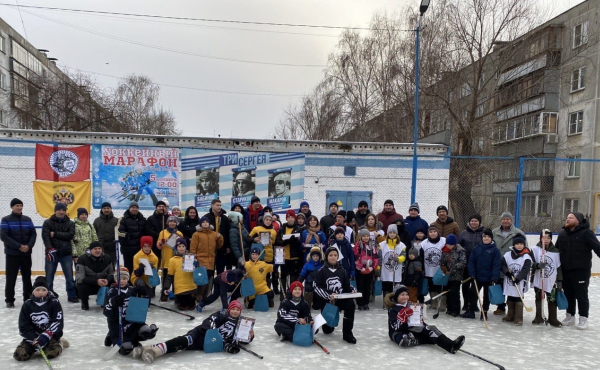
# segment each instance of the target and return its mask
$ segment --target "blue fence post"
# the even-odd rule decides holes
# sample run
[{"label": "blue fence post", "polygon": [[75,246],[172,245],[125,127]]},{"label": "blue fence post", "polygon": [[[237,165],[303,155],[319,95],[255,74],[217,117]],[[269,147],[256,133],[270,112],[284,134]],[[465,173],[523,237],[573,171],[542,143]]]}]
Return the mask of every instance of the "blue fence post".
[{"label": "blue fence post", "polygon": [[515,202],[515,227],[519,228],[520,222],[520,214],[523,186],[524,168],[525,158],[520,156],[519,161],[519,178],[517,186],[517,190]]}]

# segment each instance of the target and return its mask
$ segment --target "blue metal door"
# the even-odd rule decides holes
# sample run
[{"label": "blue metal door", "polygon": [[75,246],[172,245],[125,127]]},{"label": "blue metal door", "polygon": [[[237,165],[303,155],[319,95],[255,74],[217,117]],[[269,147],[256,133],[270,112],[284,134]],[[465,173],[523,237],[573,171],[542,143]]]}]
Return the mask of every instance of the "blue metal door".
[{"label": "blue metal door", "polygon": [[361,191],[346,191],[326,190],[326,214],[330,213],[329,212],[329,204],[333,202],[337,203],[340,210],[353,210],[358,207],[358,203],[362,200],[365,200],[371,209],[371,204],[373,192]]}]

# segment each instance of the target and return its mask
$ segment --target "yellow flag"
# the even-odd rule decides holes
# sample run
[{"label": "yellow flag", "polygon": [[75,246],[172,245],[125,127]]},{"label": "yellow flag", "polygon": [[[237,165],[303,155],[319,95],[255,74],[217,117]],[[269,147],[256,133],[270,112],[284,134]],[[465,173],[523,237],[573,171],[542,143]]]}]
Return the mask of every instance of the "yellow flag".
[{"label": "yellow flag", "polygon": [[91,207],[91,181],[67,182],[37,181],[33,181],[34,196],[37,213],[44,218],[48,218],[55,213],[54,209],[56,202],[64,202],[67,206],[67,215],[72,219],[77,218],[77,209],[82,207],[89,211]]}]

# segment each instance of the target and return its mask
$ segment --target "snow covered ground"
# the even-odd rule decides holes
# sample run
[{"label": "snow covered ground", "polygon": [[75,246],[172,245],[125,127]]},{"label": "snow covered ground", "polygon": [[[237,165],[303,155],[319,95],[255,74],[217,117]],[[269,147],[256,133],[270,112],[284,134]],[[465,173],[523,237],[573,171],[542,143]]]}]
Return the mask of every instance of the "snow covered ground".
[{"label": "snow covered ground", "polygon": [[[494,369],[494,367],[464,354],[451,355],[434,346],[424,346],[408,349],[400,348],[390,341],[387,334],[387,312],[381,308],[382,298],[378,297],[367,312],[357,311],[354,332],[358,342],[355,346],[342,341],[341,326],[331,336],[320,333],[315,338],[332,352],[328,356],[316,346],[307,348],[281,342],[273,329],[276,313],[275,308],[266,313],[244,310],[242,315],[256,318],[255,341],[247,347],[264,356],[264,361],[242,351],[238,354],[208,354],[192,351],[161,357],[151,366],[129,357],[115,356],[111,361],[102,361],[101,357],[108,349],[102,345],[107,330],[106,322],[100,308],[90,300],[91,310],[82,312],[79,304],[68,303],[64,291],[64,278],[57,277],[55,282],[65,314],[65,337],[72,344],[60,357],[51,361],[54,369],[140,369],[144,368],[171,369],[190,369],[194,368],[229,369],[233,366],[256,367],[263,369],[376,369],[396,367],[409,367],[415,369]],[[588,331],[578,331],[574,327],[558,328],[530,325],[535,313],[524,312],[524,324],[521,328],[501,321],[501,317],[491,315],[489,321],[492,331],[487,331],[482,321],[450,317],[442,313],[436,321],[432,319],[433,312],[428,313],[428,323],[436,325],[452,339],[461,334],[467,336],[464,349],[511,369],[600,369],[600,356],[595,352],[600,346],[600,278],[592,278],[590,286],[591,316]],[[22,302],[17,298],[16,309],[7,309],[4,304],[5,277],[0,275],[0,325],[2,333],[0,339],[0,369],[45,369],[44,360],[38,356],[25,363],[19,363],[12,358],[12,353],[21,339],[18,333],[18,316]],[[191,312],[197,319],[191,322],[184,317],[152,306],[146,323],[156,323],[160,329],[152,343],[165,340],[184,333],[220,307],[214,304],[204,313]],[[525,299],[528,305],[534,307],[533,293],[529,292]],[[559,319],[564,319],[564,311],[559,311]],[[166,307],[173,308],[173,303],[167,303]],[[19,281],[17,296],[20,292]]]}]

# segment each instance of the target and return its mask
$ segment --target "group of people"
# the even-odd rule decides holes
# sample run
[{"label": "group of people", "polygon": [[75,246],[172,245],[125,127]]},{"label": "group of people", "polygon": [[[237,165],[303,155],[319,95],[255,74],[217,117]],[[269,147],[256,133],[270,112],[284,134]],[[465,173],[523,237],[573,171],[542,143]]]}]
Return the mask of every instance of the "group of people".
[{"label": "group of people", "polygon": [[[6,256],[6,306],[14,308],[17,274],[22,274],[24,303],[19,320],[20,332],[24,339],[15,352],[15,360],[27,360],[35,350],[53,344],[50,356],[61,354],[62,310],[52,282],[59,262],[65,275],[68,302],[80,302],[83,310],[89,310],[88,299],[103,287],[109,288],[103,305],[109,328],[104,345],[113,346],[119,339],[119,315],[124,321],[129,297],[153,298],[157,287],[162,303],[172,297],[180,310],[196,310],[200,312],[219,298],[223,307],[186,335],[149,347],[142,348],[139,342],[153,338],[159,327],[155,325],[124,323],[122,354],[132,353],[150,363],[163,354],[186,349],[202,349],[203,337],[208,329],[219,329],[230,353],[239,352],[239,345],[231,335],[243,307],[238,301],[242,279],[251,279],[256,294],[244,298],[245,308],[252,308],[261,296],[265,296],[269,307],[274,307],[276,295],[280,299],[275,330],[284,340],[292,341],[296,324],[304,325],[312,322],[311,309],[322,310],[330,303],[343,313],[342,334],[345,341],[353,344],[357,341],[353,334],[355,310],[369,310],[375,291],[381,288],[389,315],[389,338],[403,348],[430,342],[454,353],[464,344],[464,336],[451,341],[438,329],[410,316],[423,314],[421,308],[429,294],[432,310],[444,311],[450,316],[474,319],[477,311],[481,319],[486,321],[490,303],[490,288],[498,284],[507,302],[498,304],[493,315],[504,315],[502,321],[523,325],[523,297],[532,283],[536,296],[536,316],[532,324],[544,323],[542,301],[548,301],[548,323],[554,326],[575,325],[576,307],[580,309],[577,329],[586,329],[589,306],[587,290],[591,273],[591,251],[600,256],[600,244],[581,213],[570,213],[554,245],[551,230],[544,230],[537,245],[529,246],[523,232],[513,225],[513,216],[507,212],[501,215],[501,226],[492,230],[483,226],[481,215],[472,214],[463,230],[448,214],[448,209],[442,205],[437,208],[437,219],[430,224],[420,217],[419,203],[411,204],[406,218],[395,211],[393,200],[386,200],[382,212],[373,214],[365,201],[359,202],[356,212],[339,210],[337,203],[329,204],[329,214],[320,219],[312,214],[308,202],[302,201],[299,211],[287,210],[284,224],[276,219],[272,209],[262,206],[258,197],[254,195],[248,208],[235,203],[229,212],[223,210],[219,199],[212,200],[211,211],[200,217],[195,206],[188,207],[183,214],[177,206],[169,211],[168,202],[158,201],[152,216],[145,218],[134,200],[120,218],[114,216],[110,203],[102,204],[101,215],[90,224],[87,210],[79,208],[74,223],[66,214],[66,205],[56,203],[55,212],[42,226],[42,238],[46,252],[45,277],[38,277],[31,285],[31,254],[37,235],[31,219],[22,213],[23,203],[16,198],[11,201],[12,213],[2,219],[0,230]],[[205,267],[209,282],[197,286],[187,259],[191,255],[194,268]],[[557,319],[557,296],[564,292],[568,305],[566,317],[562,322]],[[115,249],[115,228],[123,258],[118,267]],[[361,293],[357,299],[336,299],[341,293]],[[46,309],[53,320],[38,321],[39,311]],[[332,333],[335,327],[326,324],[321,329],[326,334]]]}]

